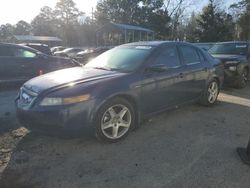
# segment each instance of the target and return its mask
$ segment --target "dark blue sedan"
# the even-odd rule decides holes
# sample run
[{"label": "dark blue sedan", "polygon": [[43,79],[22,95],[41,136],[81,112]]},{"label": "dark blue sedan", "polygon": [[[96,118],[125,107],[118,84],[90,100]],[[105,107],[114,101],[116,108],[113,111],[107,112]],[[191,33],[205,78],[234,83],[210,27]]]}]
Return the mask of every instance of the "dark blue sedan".
[{"label": "dark blue sedan", "polygon": [[91,61],[84,67],[77,67],[54,72],[37,77],[25,83],[20,90],[19,96],[16,101],[17,113],[19,121],[24,125],[28,125],[31,130],[35,129],[50,131],[55,131],[64,130],[69,131],[92,130],[98,138],[104,141],[115,142],[127,136],[130,131],[138,126],[141,120],[146,117],[153,114],[188,102],[197,101],[205,105],[212,105],[216,102],[223,80],[223,69],[220,68],[220,64],[206,52],[188,43],[176,42],[154,41],[156,42],[143,42],[127,44],[114,48],[104,53]]}]

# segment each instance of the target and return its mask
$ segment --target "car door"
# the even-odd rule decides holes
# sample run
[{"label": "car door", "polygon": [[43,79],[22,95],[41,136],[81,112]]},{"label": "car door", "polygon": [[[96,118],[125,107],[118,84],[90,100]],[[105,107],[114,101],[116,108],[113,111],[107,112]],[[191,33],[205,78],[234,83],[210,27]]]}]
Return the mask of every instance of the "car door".
[{"label": "car door", "polygon": [[205,84],[208,77],[208,69],[207,65],[201,58],[202,53],[199,53],[198,49],[190,45],[180,44],[178,48],[180,52],[181,58],[184,65],[183,77],[184,77],[186,89],[185,90],[185,100],[188,101],[196,99],[201,96],[201,95],[204,90]]},{"label": "car door", "polygon": [[4,45],[0,45],[0,78],[1,82],[7,82],[18,81],[22,81],[23,79],[22,70],[20,65],[16,59],[11,45],[3,44]]},{"label": "car door", "polygon": [[27,80],[39,75],[40,73],[38,72],[42,69],[45,59],[41,57],[38,53],[27,48],[24,48],[15,46],[12,50],[13,50],[14,56],[13,60],[17,65],[18,69],[20,70],[19,73],[20,77],[26,80]]},{"label": "car door", "polygon": [[[171,107],[178,104],[183,102],[182,96],[185,92],[182,82],[182,74],[183,68],[179,59],[179,56],[175,45],[166,45],[157,53],[152,57],[150,63],[146,69],[144,73],[144,84],[142,87],[142,97],[144,109],[144,113],[150,113],[162,110],[166,108]],[[152,67],[158,67],[156,66],[162,67],[162,70],[156,71],[151,71]]]}]

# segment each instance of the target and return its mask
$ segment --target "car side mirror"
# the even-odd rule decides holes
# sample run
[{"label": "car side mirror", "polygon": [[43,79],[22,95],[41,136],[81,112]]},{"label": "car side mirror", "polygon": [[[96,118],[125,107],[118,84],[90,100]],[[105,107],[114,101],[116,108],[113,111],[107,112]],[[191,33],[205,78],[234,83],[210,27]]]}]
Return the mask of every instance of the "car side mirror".
[{"label": "car side mirror", "polygon": [[165,72],[168,68],[167,69],[166,65],[162,64],[154,64],[156,65],[152,65],[146,69],[148,70],[147,71],[155,72],[159,72],[160,73],[161,72]]}]

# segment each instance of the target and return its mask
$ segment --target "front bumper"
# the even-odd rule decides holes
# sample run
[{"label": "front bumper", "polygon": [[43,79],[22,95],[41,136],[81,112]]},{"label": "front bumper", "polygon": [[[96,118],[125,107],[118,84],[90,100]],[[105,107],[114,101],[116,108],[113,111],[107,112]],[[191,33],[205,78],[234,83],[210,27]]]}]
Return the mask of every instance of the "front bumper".
[{"label": "front bumper", "polygon": [[88,132],[93,130],[92,121],[93,119],[92,114],[94,107],[95,101],[93,100],[87,101],[80,103],[69,105],[54,106],[46,107],[35,105],[31,108],[25,108],[21,106],[18,97],[15,102],[16,107],[16,111],[17,117],[20,123],[25,126],[32,130],[36,130],[53,132],[56,131],[77,132],[81,130]]}]

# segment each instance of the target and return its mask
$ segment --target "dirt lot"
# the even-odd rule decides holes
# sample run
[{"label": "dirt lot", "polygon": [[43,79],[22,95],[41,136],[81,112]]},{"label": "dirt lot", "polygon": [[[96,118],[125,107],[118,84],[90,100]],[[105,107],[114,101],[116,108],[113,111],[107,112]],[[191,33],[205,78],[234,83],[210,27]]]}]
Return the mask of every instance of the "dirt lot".
[{"label": "dirt lot", "polygon": [[193,104],[158,115],[142,125],[140,129],[130,134],[124,141],[114,144],[103,144],[90,137],[77,138],[71,139],[41,136],[36,136],[18,125],[15,118],[13,102],[17,91],[0,92],[0,187],[15,187],[22,188],[37,187],[62,188],[87,187],[189,187],[226,187],[250,187],[250,167],[243,164],[240,160],[235,150],[239,146],[245,147],[250,137],[250,86],[247,88],[242,90],[226,89],[219,97],[219,101],[216,106],[208,108]]}]

